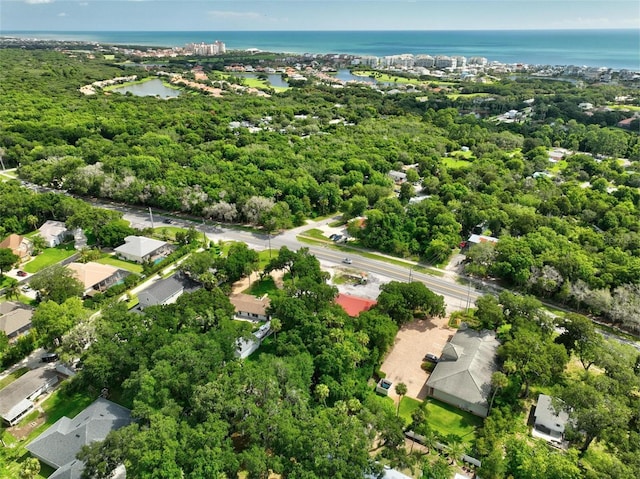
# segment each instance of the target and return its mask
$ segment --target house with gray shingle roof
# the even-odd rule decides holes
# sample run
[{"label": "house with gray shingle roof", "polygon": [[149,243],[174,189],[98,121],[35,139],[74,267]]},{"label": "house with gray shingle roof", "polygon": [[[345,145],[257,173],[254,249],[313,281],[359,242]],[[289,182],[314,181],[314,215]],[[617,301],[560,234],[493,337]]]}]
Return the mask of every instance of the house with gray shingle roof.
[{"label": "house with gray shingle roof", "polygon": [[55,385],[58,381],[58,376],[51,370],[40,367],[29,371],[11,383],[0,391],[0,416],[5,423],[11,426],[16,424],[34,408],[34,401],[42,394]]},{"label": "house with gray shingle roof", "polygon": [[497,367],[495,359],[499,343],[492,331],[458,330],[450,342],[445,345],[440,359],[426,383],[428,395],[466,411],[485,418],[488,414],[491,387],[491,378]]},{"label": "house with gray shingle roof", "polygon": [[124,244],[114,249],[115,253],[120,257],[134,262],[141,263],[167,254],[171,249],[167,242],[141,236],[127,236]]},{"label": "house with gray shingle roof", "polygon": [[3,331],[7,336],[10,341],[14,341],[19,336],[27,331],[31,328],[31,320],[34,313],[34,309],[22,303],[10,301],[0,303],[0,331]]},{"label": "house with gray shingle roof", "polygon": [[88,445],[96,441],[103,441],[110,432],[130,424],[132,420],[129,410],[103,398],[99,398],[72,419],[65,417],[61,418],[33,441],[25,447],[36,458],[57,470],[50,476],[50,479],[80,479],[84,466],[83,462],[76,459],[76,455],[84,445]]},{"label": "house with gray shingle roof", "polygon": [[155,282],[148,287],[138,293],[139,308],[143,309],[149,306],[172,304],[176,302],[180,295],[186,292],[193,292],[200,288],[198,284],[190,280],[179,273],[177,273],[167,278],[159,280]]}]

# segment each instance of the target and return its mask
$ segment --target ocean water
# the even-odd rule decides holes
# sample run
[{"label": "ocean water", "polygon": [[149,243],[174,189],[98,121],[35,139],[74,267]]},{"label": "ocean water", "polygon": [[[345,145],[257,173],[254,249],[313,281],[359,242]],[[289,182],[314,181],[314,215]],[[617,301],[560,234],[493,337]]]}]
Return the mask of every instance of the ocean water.
[{"label": "ocean water", "polygon": [[581,65],[640,71],[640,30],[554,30],[514,31],[187,31],[130,32],[120,31],[86,32],[2,32],[2,36],[15,36],[30,38],[93,41],[108,44],[160,46],[181,46],[193,42],[211,43],[216,40],[224,41],[228,50],[255,48],[266,51],[300,53],[341,53],[380,56],[408,53],[414,54],[480,56],[507,63],[521,63],[551,65]]}]

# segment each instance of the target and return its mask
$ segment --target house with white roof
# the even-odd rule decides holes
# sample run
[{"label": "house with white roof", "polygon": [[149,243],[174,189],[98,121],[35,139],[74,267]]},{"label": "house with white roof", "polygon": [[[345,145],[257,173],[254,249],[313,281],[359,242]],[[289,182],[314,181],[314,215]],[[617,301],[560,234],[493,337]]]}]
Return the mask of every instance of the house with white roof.
[{"label": "house with white roof", "polygon": [[491,390],[491,376],[497,371],[496,356],[499,343],[493,332],[484,330],[480,332],[469,329],[457,330],[453,338],[445,345],[441,357],[426,383],[428,395],[444,402],[481,417],[487,417],[489,410],[489,401]]},{"label": "house with white roof", "polygon": [[125,243],[114,250],[117,255],[122,258],[133,262],[141,263],[161,257],[167,254],[171,248],[169,244],[163,241],[158,240],[141,236],[126,236]]},{"label": "house with white roof", "polygon": [[80,479],[84,468],[84,463],[75,457],[83,446],[88,445],[94,442],[104,440],[109,433],[122,427],[129,425],[132,421],[130,410],[103,398],[99,398],[72,419],[65,417],[61,418],[33,441],[25,447],[28,451],[42,462],[57,470],[48,478],[53,479]]},{"label": "house with white roof", "polygon": [[64,223],[60,221],[48,220],[39,228],[39,233],[49,247],[54,247],[63,243],[72,236],[72,233],[69,231]]},{"label": "house with white roof", "polygon": [[543,439],[548,442],[558,445],[562,445],[563,443],[565,428],[569,420],[569,415],[567,411],[562,408],[562,403],[558,400],[558,404],[554,406],[552,397],[540,393],[534,413],[534,425],[532,431],[532,436]]}]

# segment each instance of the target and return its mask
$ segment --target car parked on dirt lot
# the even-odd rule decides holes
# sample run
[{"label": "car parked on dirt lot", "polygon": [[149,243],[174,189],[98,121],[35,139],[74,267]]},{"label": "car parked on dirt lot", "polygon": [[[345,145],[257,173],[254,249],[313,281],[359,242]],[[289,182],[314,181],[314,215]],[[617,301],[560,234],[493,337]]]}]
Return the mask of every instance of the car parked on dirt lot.
[{"label": "car parked on dirt lot", "polygon": [[429,353],[425,355],[424,360],[425,361],[427,361],[435,363],[439,362],[439,358],[436,355]]},{"label": "car parked on dirt lot", "polygon": [[27,275],[28,274],[24,271],[21,271],[21,270],[17,272],[17,276],[22,277],[26,277]]}]

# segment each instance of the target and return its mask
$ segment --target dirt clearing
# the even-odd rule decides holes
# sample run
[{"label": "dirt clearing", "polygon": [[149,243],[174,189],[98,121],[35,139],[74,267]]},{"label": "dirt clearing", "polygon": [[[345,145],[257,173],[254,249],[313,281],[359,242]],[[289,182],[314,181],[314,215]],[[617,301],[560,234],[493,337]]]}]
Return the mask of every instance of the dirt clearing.
[{"label": "dirt clearing", "polygon": [[414,321],[403,326],[396,336],[395,344],[380,369],[393,384],[389,396],[397,400],[395,385],[403,381],[407,386],[407,396],[422,400],[426,397],[425,383],[428,378],[428,373],[421,368],[425,354],[431,353],[439,357],[445,344],[456,331],[448,326],[448,317]]}]

